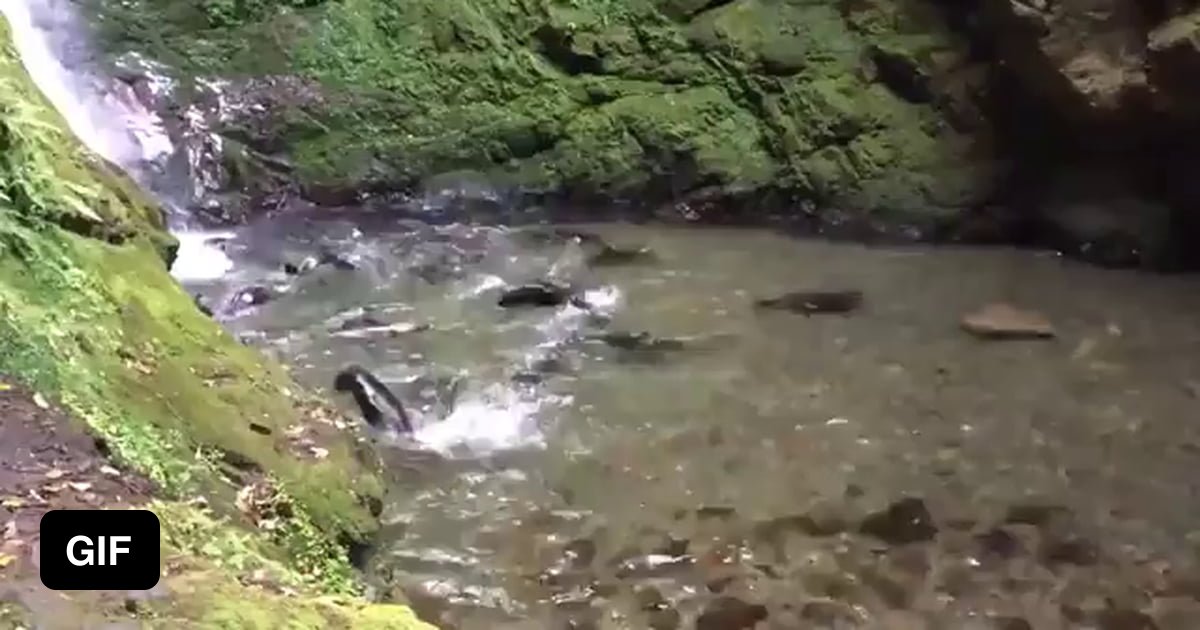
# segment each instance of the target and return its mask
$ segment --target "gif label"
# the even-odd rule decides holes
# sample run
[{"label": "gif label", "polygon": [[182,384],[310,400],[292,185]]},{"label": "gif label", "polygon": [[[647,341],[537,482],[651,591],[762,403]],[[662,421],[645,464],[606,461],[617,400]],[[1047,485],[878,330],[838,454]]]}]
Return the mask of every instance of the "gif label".
[{"label": "gif label", "polygon": [[160,580],[160,523],[157,515],[148,510],[51,510],[42,517],[40,527],[40,579],[46,587],[53,590],[143,590],[153,588]]}]

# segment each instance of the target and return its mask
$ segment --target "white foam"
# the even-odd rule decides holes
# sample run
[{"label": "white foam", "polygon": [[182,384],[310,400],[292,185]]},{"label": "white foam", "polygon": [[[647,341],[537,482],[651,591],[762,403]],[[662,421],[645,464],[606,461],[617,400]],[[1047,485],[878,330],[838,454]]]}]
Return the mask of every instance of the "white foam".
[{"label": "white foam", "polygon": [[212,241],[234,237],[233,232],[216,232],[195,231],[175,233],[179,243],[179,248],[170,272],[179,282],[201,282],[218,280],[233,269],[235,263]]},{"label": "white foam", "polygon": [[553,399],[542,397],[532,401],[503,384],[494,384],[482,392],[459,402],[448,417],[420,428],[413,435],[414,441],[449,458],[478,457],[496,452],[528,448],[544,448],[545,440],[537,415],[543,405]]}]

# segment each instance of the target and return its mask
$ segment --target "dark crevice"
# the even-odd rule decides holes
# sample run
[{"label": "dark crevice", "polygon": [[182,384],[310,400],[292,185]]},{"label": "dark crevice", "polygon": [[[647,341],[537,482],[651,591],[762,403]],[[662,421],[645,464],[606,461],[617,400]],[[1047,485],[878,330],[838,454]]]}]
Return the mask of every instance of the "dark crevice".
[{"label": "dark crevice", "polygon": [[534,32],[534,36],[541,54],[548,60],[568,75],[575,76],[586,74],[603,74],[603,64],[601,58],[591,55],[578,53],[571,46],[574,35],[550,25],[543,25]]}]

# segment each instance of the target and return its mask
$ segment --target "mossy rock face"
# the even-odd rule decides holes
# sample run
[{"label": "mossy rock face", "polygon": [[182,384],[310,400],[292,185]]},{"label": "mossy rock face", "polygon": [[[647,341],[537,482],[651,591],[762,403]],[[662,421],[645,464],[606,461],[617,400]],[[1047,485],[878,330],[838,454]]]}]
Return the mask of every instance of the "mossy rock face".
[{"label": "mossy rock face", "polygon": [[292,73],[316,80],[327,91],[321,103],[280,108],[269,145],[281,140],[296,160],[301,179],[326,186],[355,187],[371,181],[404,188],[431,174],[465,168],[485,171],[508,184],[630,197],[658,189],[676,195],[717,186],[730,191],[784,189],[823,203],[896,219],[940,217],[973,202],[990,188],[991,165],[969,149],[983,130],[948,123],[949,112],[964,102],[944,80],[963,65],[962,47],[941,24],[939,15],[923,0],[842,2],[834,0],[734,0],[728,3],[681,0],[348,0],[333,2],[200,3],[99,0],[91,1],[113,49],[136,48],[190,72],[222,75]]},{"label": "mossy rock face", "polygon": [[[250,485],[275,506],[286,505],[258,538],[315,592],[353,594],[359,589],[341,541],[366,541],[378,526],[369,506],[377,504],[384,488],[374,469],[360,461],[351,436],[342,430],[327,407],[296,385],[282,367],[237,341],[197,309],[192,300],[169,275],[166,262],[176,243],[163,229],[161,213],[121,174],[82,148],[28,78],[10,42],[7,24],[0,20],[0,374],[22,381],[81,420],[119,459],[156,482],[164,496],[186,499],[202,495],[215,512],[245,524],[262,525],[262,520],[248,512],[244,495]],[[320,453],[290,441],[302,431]],[[235,462],[240,475],[229,475],[229,462]]]}]

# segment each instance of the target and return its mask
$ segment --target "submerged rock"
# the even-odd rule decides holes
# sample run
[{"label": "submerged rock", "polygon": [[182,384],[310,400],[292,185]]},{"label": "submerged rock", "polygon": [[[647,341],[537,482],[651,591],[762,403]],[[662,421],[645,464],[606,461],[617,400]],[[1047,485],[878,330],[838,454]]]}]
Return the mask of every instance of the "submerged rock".
[{"label": "submerged rock", "polygon": [[598,267],[643,264],[649,264],[658,261],[656,254],[648,248],[620,248],[605,244],[600,250],[586,258],[589,266]]},{"label": "submerged rock", "polygon": [[899,545],[932,540],[938,531],[923,500],[915,497],[908,497],[891,504],[886,510],[869,515],[861,524],[860,531],[892,545]]},{"label": "submerged rock", "polygon": [[1024,310],[1005,303],[992,303],[963,316],[961,320],[961,327],[971,334],[984,339],[1043,339],[1055,337],[1055,329],[1049,320],[1036,311]]},{"label": "submerged rock", "polygon": [[389,430],[410,433],[413,427],[409,417],[402,404],[389,388],[363,367],[351,364],[336,375],[334,382],[334,391],[351,393],[361,412],[364,420],[372,427],[379,430]]},{"label": "submerged rock", "polygon": [[738,598],[729,596],[721,596],[712,601],[697,618],[695,626],[696,630],[749,630],[768,617],[768,612],[766,607],[760,604],[750,604]]},{"label": "submerged rock", "polygon": [[845,290],[843,291],[801,291],[789,293],[777,297],[755,300],[755,306],[759,308],[781,310],[808,315],[826,313],[848,313],[858,309],[863,303],[863,293],[856,290]]},{"label": "submerged rock", "polygon": [[571,300],[572,294],[570,288],[547,281],[540,282],[519,286],[505,290],[498,299],[498,305],[503,308],[538,307],[556,307],[565,304]]}]

